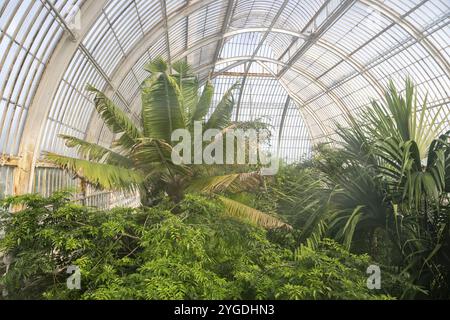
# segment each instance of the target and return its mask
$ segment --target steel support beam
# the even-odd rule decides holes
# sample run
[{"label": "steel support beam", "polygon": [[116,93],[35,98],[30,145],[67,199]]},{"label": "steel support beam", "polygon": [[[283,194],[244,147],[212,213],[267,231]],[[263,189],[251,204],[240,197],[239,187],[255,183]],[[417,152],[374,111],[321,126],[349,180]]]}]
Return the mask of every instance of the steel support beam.
[{"label": "steel support beam", "polygon": [[228,0],[227,9],[225,14],[223,23],[221,31],[222,36],[218,42],[213,58],[214,65],[213,68],[214,68],[221,52],[225,39],[225,34],[231,22],[231,19],[233,15],[235,6],[235,0]]},{"label": "steel support beam", "polygon": [[47,65],[29,109],[22,136],[19,148],[19,153],[20,157],[18,161],[16,170],[14,170],[14,194],[21,194],[31,192],[34,173],[34,166],[39,156],[40,144],[45,128],[46,121],[51,107],[51,102],[57,91],[60,82],[73,56],[77,50],[81,41],[90,29],[100,14],[107,0],[88,1],[81,8],[81,13],[83,17],[83,25],[75,42],[70,34],[64,35],[58,43]]},{"label": "steel support beam", "polygon": [[[143,37],[140,41],[136,43],[126,56],[124,56],[110,75],[112,85],[116,88],[118,88],[123,80],[139,59],[148,53],[148,49],[158,40],[167,34],[166,30],[169,30],[171,26],[175,24],[184,18],[189,16],[197,11],[206,7],[217,0],[204,0],[189,3],[167,15],[167,27],[163,20],[155,24]],[[92,125],[89,125],[87,135],[88,140],[93,139],[99,135],[102,125],[98,118],[94,118],[94,120],[91,119]],[[171,60],[174,61],[185,56],[176,55],[177,57],[171,57]],[[188,51],[192,51],[192,49],[188,49]],[[93,117],[97,117],[94,114]]]},{"label": "steel support beam", "polygon": [[[383,88],[379,82],[371,75],[369,70],[365,70],[365,67],[356,60],[335,46],[321,39],[319,39],[316,44],[321,47],[331,51],[342,59],[346,61],[354,67],[356,71],[366,79],[378,93],[381,97],[383,94]],[[249,28],[247,29],[242,29],[230,31],[224,34],[220,33],[203,39],[191,45],[188,50],[177,55],[174,59],[175,60],[182,58],[206,45],[216,41],[220,41],[220,39],[230,37],[239,34],[250,32],[267,32],[269,28]],[[126,75],[125,72],[131,68],[141,56],[129,54],[127,58],[127,67],[121,65],[113,79],[113,80],[118,86]],[[300,38],[305,38],[305,35],[291,31],[276,28],[272,28],[271,32],[291,35]],[[186,15],[191,13],[191,11],[186,11],[186,7],[171,18],[168,23],[174,23]],[[135,48],[134,52],[146,52],[151,43],[145,42],[144,44],[144,48]],[[149,34],[154,34],[153,29]],[[337,100],[336,96],[333,100]]]},{"label": "steel support beam", "polygon": [[[352,7],[356,0],[344,0],[334,9],[332,13],[328,15],[319,27],[310,34],[308,38],[296,51],[286,64],[281,70],[278,74],[278,78],[281,78],[294,63],[309,50],[334,23],[341,17]],[[310,23],[305,26],[301,33],[307,32],[311,25],[320,14],[322,12],[327,9],[326,5],[323,5],[310,22]],[[280,61],[282,58],[280,56]]]},{"label": "steel support beam", "polygon": [[[266,62],[276,64],[282,67],[286,67],[286,63],[273,59],[269,58],[260,57],[240,56],[230,58],[224,60],[228,61],[244,60],[251,61],[255,61]],[[314,83],[323,91],[328,91],[326,86],[307,71],[294,66],[292,65],[291,70],[300,75],[306,78],[310,81]],[[333,100],[334,103],[338,106],[342,113],[350,114],[347,108],[333,92],[328,92],[329,97]]]},{"label": "steel support beam", "polygon": [[[149,47],[164,34],[164,27],[163,22],[160,22],[145,35],[143,39],[133,48],[127,56],[115,69],[111,77],[113,84],[118,87],[129,71],[142,56],[147,53]],[[353,59],[334,46],[319,39],[318,44],[331,50],[352,65],[361,74],[362,74],[382,97],[383,88],[369,72],[364,70],[363,66]],[[221,34],[206,38],[195,44],[191,45],[189,49],[185,52],[172,58],[174,61],[187,55],[199,49],[204,45],[215,41],[219,41],[224,38],[247,32],[263,32],[267,33],[268,28],[249,28],[230,31],[223,35]],[[205,7],[215,0],[205,0],[192,3],[179,9],[168,16],[168,23],[169,27],[190,14]],[[287,34],[301,38],[306,38],[303,34],[281,29],[272,28],[271,32]]]},{"label": "steel support beam", "polygon": [[6,155],[2,155],[1,157],[0,155],[0,167],[6,166],[13,167],[17,167],[19,163],[20,159],[19,157]]},{"label": "steel support beam", "polygon": [[[353,66],[357,72],[363,76],[372,86],[378,93],[381,98],[383,95],[383,88],[379,82],[375,79],[365,67],[356,60],[335,46],[323,40],[320,40],[315,44],[332,52]],[[225,33],[225,34],[220,33],[203,39],[191,45],[189,49],[175,56],[173,61],[183,58],[192,53],[211,43],[219,41],[224,38],[230,37],[239,34],[251,32],[267,32],[269,28],[252,28],[248,29],[242,29]],[[294,35],[300,38],[304,35],[297,33],[280,29],[274,29],[270,32],[292,35]],[[128,56],[134,62],[142,57],[133,57]],[[114,81],[118,87],[120,83],[115,76]],[[94,129],[95,126],[89,126]],[[214,68],[214,65],[210,66]],[[326,88],[323,85],[322,88]],[[136,97],[136,94],[133,99]]]},{"label": "steel support beam", "polygon": [[436,46],[418,29],[411,23],[406,19],[381,1],[373,0],[357,0],[362,3],[376,10],[380,13],[394,22],[401,27],[414,38],[417,42],[422,44],[424,47],[430,54],[437,64],[441,67],[448,77],[450,77],[450,61],[444,57]]},{"label": "steel support beam", "polygon": [[[300,112],[302,113],[302,109],[311,117],[322,132],[322,136],[314,136],[314,140],[322,137],[326,137],[331,134],[331,131],[322,124],[315,114],[305,103],[305,102],[298,97],[281,81],[280,84],[290,97],[295,101],[297,105],[301,106]],[[218,61],[219,64],[226,63],[231,63],[222,69],[215,72],[211,76],[212,79],[223,74],[244,63],[248,62],[249,59],[243,59],[230,58],[224,59]],[[193,69],[194,72],[199,73],[209,69],[215,65],[214,63],[210,63],[203,65],[199,66]],[[276,77],[276,75],[256,58],[255,62],[261,65],[261,67],[268,71],[271,77]],[[306,117],[303,117],[308,130],[311,136],[313,137],[312,131],[309,123],[306,119]]]},{"label": "steel support beam", "polygon": [[240,108],[244,90],[246,83],[247,79],[247,75],[256,56],[258,52],[263,45],[271,31],[274,27],[278,20],[281,15],[289,2],[289,0],[284,0],[282,4],[278,10],[275,16],[272,20],[270,25],[259,42],[245,68],[245,73],[242,80],[239,96],[237,102],[235,121],[238,121]]},{"label": "steel support beam", "polygon": [[[114,85],[109,77],[97,61],[92,55],[82,42],[79,43],[79,49],[106,82],[108,87],[103,89],[107,96],[113,97],[115,94],[123,104],[126,110],[131,115],[129,116],[137,122],[138,118],[133,114],[131,106],[128,102],[123,96],[118,89],[118,86]],[[57,9],[49,0],[44,0],[50,7],[52,11],[58,18],[60,25],[64,28],[67,33],[69,33],[72,39],[76,39],[77,37],[72,31],[69,27],[65,20],[61,15]],[[88,128],[92,127],[93,125],[98,126],[100,125],[103,129],[103,124],[99,119],[98,115],[93,114],[89,121]],[[114,31],[111,23],[108,18],[106,18],[109,25],[118,43],[120,43]],[[85,138],[92,139],[87,133]],[[125,56],[123,49],[120,45],[120,48]],[[102,8],[101,12],[104,14],[104,9]],[[99,143],[98,139],[96,142]]]},{"label": "steel support beam", "polygon": [[[292,91],[287,85],[285,85],[283,81],[278,82],[288,94],[298,107],[298,110],[302,115],[312,140],[318,139],[324,136],[326,140],[330,134],[329,128],[324,126],[313,110],[310,109],[309,106],[305,105],[304,101],[294,93]],[[311,128],[311,125],[305,116],[303,112],[306,112],[314,121],[320,130],[322,134],[322,136],[315,137]],[[256,62],[263,68],[268,72],[276,79],[276,74],[269,68],[260,61],[258,59]]]},{"label": "steel support beam", "polygon": [[326,0],[322,4],[317,11],[311,18],[305,26],[301,29],[300,34],[303,36],[301,37],[294,35],[294,39],[292,40],[290,44],[280,56],[278,59],[281,60],[287,55],[293,46],[297,43],[299,39],[308,40],[309,36],[308,34],[310,34],[312,29],[313,29],[313,25],[317,18],[326,8],[330,1]]},{"label": "steel support beam", "polygon": [[168,57],[168,62],[170,66],[172,64],[171,57],[170,45],[169,30],[168,22],[167,9],[167,5],[165,0],[159,0],[160,3],[163,20],[164,29],[164,33],[166,42],[167,53]]},{"label": "steel support beam", "polygon": [[[273,59],[261,57],[255,57],[252,61],[250,56],[238,56],[232,58],[222,59],[215,62],[217,63],[210,63],[194,68],[194,72],[200,73],[211,68],[216,64],[232,63],[230,65],[216,72],[212,76],[212,78],[216,77],[232,69],[241,64],[251,61],[258,63],[274,77],[277,75],[260,62],[267,62],[277,64],[282,66],[286,65],[284,63]],[[322,83],[316,79],[309,73],[294,66],[291,70],[313,82],[323,90],[339,108],[342,113],[348,113],[347,108],[333,92],[329,92],[323,83]],[[308,106],[309,104],[304,101],[299,97],[281,81],[280,82],[284,89],[288,92],[292,99],[304,108],[306,108],[309,114],[315,121],[318,126],[321,130],[324,136],[331,134],[329,130],[325,128],[312,110]]]},{"label": "steel support beam", "polygon": [[[315,120],[324,135],[325,136],[330,134],[331,132],[323,126],[320,120],[316,117],[314,113],[302,99],[292,92],[292,90],[285,85],[281,80],[280,83],[286,91],[290,94],[291,98],[301,105],[302,107],[307,108],[308,112]],[[261,62],[267,62],[277,64],[282,66],[286,65],[282,62],[274,59],[260,57],[256,57],[253,61],[259,63],[267,72],[271,73],[273,77],[277,76],[268,68]],[[218,61],[219,64],[233,62],[238,62],[242,63],[247,62],[252,58],[249,56],[239,56],[241,57],[236,57],[224,59]],[[311,81],[315,82],[322,90],[326,89],[322,83],[317,83],[316,79],[315,79],[308,73],[305,74],[305,71],[300,69],[296,67],[293,67],[293,71],[302,76],[306,77]],[[330,97],[341,110],[341,113],[346,108],[338,98],[331,93],[329,93]],[[201,72],[211,67],[211,64],[206,64],[194,70],[197,72]]]},{"label": "steel support beam", "polygon": [[[112,81],[115,86],[119,86],[122,79],[126,77],[127,73],[136,63],[143,56],[148,53],[148,49],[165,34],[164,22],[160,21],[153,26],[144,36],[141,40],[136,43],[129,51],[126,57],[121,60],[111,74]],[[167,25],[168,29],[182,19],[206,7],[217,0],[202,0],[184,6],[167,15]],[[175,61],[174,56],[171,60]]]},{"label": "steel support beam", "polygon": [[58,22],[65,30],[70,36],[73,41],[76,41],[78,37],[75,33],[69,26],[65,19],[60,13],[59,11],[54,5],[51,1],[47,0],[43,0],[45,6],[46,3],[50,8],[53,13],[56,17],[56,19]]},{"label": "steel support beam", "polygon": [[[353,58],[351,54],[347,54],[341,49],[332,44],[329,43],[322,39],[318,39],[316,45],[331,52],[350,64],[356,71],[366,79],[378,93],[380,97],[383,97],[384,88],[363,64]],[[241,29],[225,33],[225,34],[218,34],[204,38],[201,40],[195,43],[186,51],[181,53],[175,57],[175,60],[180,59],[211,43],[218,41],[222,38],[226,38],[240,34],[252,32],[264,32],[268,30],[268,28],[251,28],[247,29]],[[291,31],[280,29],[272,29],[271,33],[277,33],[289,35],[293,35],[299,37],[303,37],[304,35]]]},{"label": "steel support beam", "polygon": [[[369,43],[381,35],[394,25],[397,25],[404,29],[409,35],[410,39],[406,39],[399,43],[400,47],[411,39],[414,43],[421,43],[425,50],[429,52],[434,61],[439,65],[446,74],[450,77],[448,64],[450,63],[442,56],[436,47],[426,38],[427,37],[411,24],[404,18],[409,15],[426,2],[425,0],[422,1],[400,16],[399,14],[387,6],[376,1],[368,0],[359,0],[376,11],[385,16],[392,21],[392,23],[379,32],[376,36],[368,40],[348,54],[343,53],[344,57],[346,55],[351,58],[354,53],[362,50]],[[389,52],[381,53],[375,64],[371,63],[367,66],[362,67],[367,70],[367,76],[375,80],[367,69],[370,69],[382,62],[387,61],[392,56],[398,53],[394,50],[393,52]],[[341,80],[328,89],[328,91],[338,87],[350,79],[354,78],[354,75]],[[383,100],[384,97],[384,88],[380,85],[378,85],[378,93]],[[327,92],[323,92],[323,93],[312,98],[305,102],[308,104],[314,101]],[[405,50],[411,45],[410,43],[407,47],[401,48]]]},{"label": "steel support beam", "polygon": [[[99,73],[113,91],[115,93],[128,109],[128,111],[132,111],[131,110],[128,103],[124,97],[118,91],[116,86],[114,85],[109,77],[103,69],[81,41],[78,45],[80,50]],[[67,23],[64,18],[50,0],[44,0],[46,4],[48,4],[51,10],[56,16],[59,23],[64,30],[70,35],[71,39],[75,41],[78,37],[69,27]],[[103,7],[101,11],[103,13]]]},{"label": "steel support beam", "polygon": [[[216,64],[221,64],[230,62],[234,63],[223,69],[219,72],[216,72],[212,78],[216,77],[222,73],[232,69],[238,65],[252,61],[255,62],[266,62],[273,63],[278,65],[285,66],[283,62],[276,60],[268,58],[260,57],[256,57],[252,60],[250,56],[236,56],[238,57],[229,58],[216,61],[216,63],[210,63],[194,68],[194,72],[200,73],[211,68]],[[348,114],[349,112],[347,108],[341,101],[333,92],[329,92],[324,84],[315,78],[308,72],[293,66],[292,71],[293,71],[301,76],[306,78],[317,85],[321,90],[327,94],[340,110],[343,113]],[[291,96],[295,96],[296,99],[300,99],[291,89],[284,89],[288,90]],[[301,106],[307,106],[310,104],[305,101],[301,100]],[[321,123],[317,119],[317,123],[321,128]],[[262,66],[266,69],[268,68],[265,65]],[[276,77],[276,74],[272,74],[272,76]],[[330,132],[326,133],[330,135]],[[136,94],[135,98],[138,96]]]}]

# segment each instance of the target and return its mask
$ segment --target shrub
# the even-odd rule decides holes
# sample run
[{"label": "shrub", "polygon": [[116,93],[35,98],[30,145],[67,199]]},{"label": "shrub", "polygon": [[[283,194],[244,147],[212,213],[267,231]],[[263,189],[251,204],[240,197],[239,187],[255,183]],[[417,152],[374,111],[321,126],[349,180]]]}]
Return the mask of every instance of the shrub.
[{"label": "shrub", "polygon": [[[155,207],[133,209],[125,208],[103,211],[77,205],[69,202],[67,193],[58,193],[49,198],[32,195],[10,198],[3,201],[4,210],[1,214],[1,228],[5,228],[5,236],[0,241],[0,251],[13,258],[7,273],[1,280],[1,284],[8,294],[5,298],[20,299],[261,299],[368,299],[389,298],[379,292],[367,290],[365,270],[370,263],[368,256],[352,255],[331,240],[324,240],[316,250],[304,248],[294,251],[268,240],[267,231],[227,216],[220,202],[203,196],[189,195],[178,205],[177,214],[171,213],[170,202],[162,203]],[[81,290],[69,290],[66,285],[67,268],[72,265],[79,267],[81,274]],[[5,208],[22,206],[21,211],[11,214]]]}]

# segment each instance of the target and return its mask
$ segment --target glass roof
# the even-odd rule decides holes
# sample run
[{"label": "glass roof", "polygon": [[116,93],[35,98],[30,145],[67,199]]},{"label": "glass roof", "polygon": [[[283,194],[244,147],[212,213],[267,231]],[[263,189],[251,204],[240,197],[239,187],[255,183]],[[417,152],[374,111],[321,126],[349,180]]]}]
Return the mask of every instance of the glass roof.
[{"label": "glass roof", "polygon": [[[42,150],[74,155],[56,135],[65,133],[109,145],[114,138],[95,116],[92,102],[84,90],[87,82],[101,89],[136,120],[139,116],[139,86],[147,75],[142,66],[154,57],[162,56],[171,61],[185,59],[194,66],[202,81],[212,74],[219,95],[235,80],[243,84],[235,114],[237,120],[265,118],[273,125],[272,149],[289,162],[309,157],[314,144],[334,137],[335,123],[342,123],[346,114],[356,114],[367,106],[371,98],[379,99],[388,80],[392,78],[400,88],[406,76],[410,76],[418,86],[421,100],[427,95],[429,108],[444,107],[438,117],[442,122],[450,112],[450,2],[446,0],[311,0],[99,0],[93,1],[71,0],[0,0],[0,153],[5,157],[20,157],[26,152],[33,153],[33,165],[37,165]],[[1,169],[0,176],[11,176],[11,172]]]}]

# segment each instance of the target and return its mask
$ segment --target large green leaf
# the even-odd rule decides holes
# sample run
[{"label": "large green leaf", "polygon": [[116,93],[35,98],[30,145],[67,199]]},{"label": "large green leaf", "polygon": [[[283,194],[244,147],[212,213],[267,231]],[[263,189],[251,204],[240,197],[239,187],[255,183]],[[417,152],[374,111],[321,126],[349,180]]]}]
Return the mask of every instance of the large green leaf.
[{"label": "large green leaf", "polygon": [[181,93],[182,109],[184,113],[184,118],[188,121],[192,116],[195,110],[196,106],[198,102],[198,95],[199,85],[197,76],[192,73],[190,65],[186,61],[185,59],[181,59],[174,63],[172,67],[177,72],[172,76],[175,78]]},{"label": "large green leaf", "polygon": [[182,106],[182,96],[176,80],[166,72],[161,72],[152,83],[151,87],[144,87],[142,90],[142,118],[145,138],[161,139],[170,144],[172,132],[177,129],[185,128]]},{"label": "large green leaf", "polygon": [[54,163],[75,175],[83,178],[89,183],[98,187],[111,190],[132,190],[143,182],[143,176],[142,172],[108,164],[99,163],[91,161],[62,156],[52,153],[45,153],[45,159]]},{"label": "large green leaf", "polygon": [[227,214],[234,217],[250,222],[265,228],[270,229],[280,228],[293,229],[290,225],[275,217],[270,215],[231,199],[223,196],[219,196],[219,198],[225,206]]},{"label": "large green leaf", "polygon": [[191,124],[193,124],[195,120],[196,121],[201,121],[207,114],[211,106],[212,100],[214,93],[214,88],[210,80],[208,80],[205,85],[203,89],[202,94],[194,111],[191,118]]},{"label": "large green leaf", "polygon": [[138,139],[142,137],[140,130],[136,126],[123,111],[119,108],[103,93],[91,85],[87,85],[87,90],[95,94],[94,103],[97,112],[111,131],[116,134],[122,134],[118,143],[127,150],[137,143]]},{"label": "large green leaf", "polygon": [[[371,108],[364,112],[362,118],[366,120],[366,128],[370,134],[378,139],[384,139],[392,137],[404,142],[409,141],[414,141],[417,145],[421,160],[426,158],[428,148],[434,139],[439,135],[448,119],[448,113],[442,112],[442,107],[436,109],[433,116],[430,116],[427,106],[427,97],[420,106],[417,100],[417,94],[413,82],[408,78],[405,83],[405,88],[403,96],[399,91],[391,80],[385,94],[384,105],[373,100]],[[445,119],[438,119],[443,116]]]},{"label": "large green leaf", "polygon": [[191,192],[195,192],[218,193],[226,191],[234,193],[253,189],[261,184],[261,178],[258,172],[250,172],[248,173],[236,173],[224,175],[211,176],[207,176],[195,179],[191,182],[187,190]]},{"label": "large green leaf", "polygon": [[109,149],[96,144],[92,143],[86,141],[72,136],[59,134],[59,137],[65,140],[66,146],[70,148],[75,148],[80,156],[88,160],[98,162],[102,162],[114,165],[130,168],[133,165],[132,160],[120,154]]},{"label": "large green leaf", "polygon": [[155,173],[155,168],[164,168],[166,172],[172,176],[176,174],[190,175],[190,170],[185,166],[173,164],[171,159],[172,149],[171,145],[162,140],[149,138],[145,138],[133,149],[132,156],[135,167],[146,174],[146,176]]},{"label": "large green leaf", "polygon": [[209,119],[206,124],[206,129],[222,129],[226,127],[230,124],[233,110],[235,102],[233,95],[233,91],[238,88],[239,84],[235,84],[230,87],[224,95]]},{"label": "large green leaf", "polygon": [[145,65],[144,69],[149,72],[153,74],[165,73],[169,71],[169,66],[167,62],[165,61],[163,57],[159,56],[152,60],[147,64]]}]

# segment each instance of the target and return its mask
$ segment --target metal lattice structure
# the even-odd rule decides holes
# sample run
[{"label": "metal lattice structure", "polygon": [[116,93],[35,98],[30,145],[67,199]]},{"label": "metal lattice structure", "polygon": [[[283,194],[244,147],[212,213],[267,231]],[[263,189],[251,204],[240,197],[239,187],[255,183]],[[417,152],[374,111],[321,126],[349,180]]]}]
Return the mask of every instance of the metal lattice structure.
[{"label": "metal lattice structure", "polygon": [[428,95],[428,104],[431,109],[444,106],[438,118],[442,121],[450,111],[450,1],[444,0],[98,0],[0,0],[0,150],[1,158],[0,175],[3,193],[49,192],[54,188],[73,185],[73,180],[41,160],[43,150],[74,155],[57,136],[62,132],[110,146],[113,138],[94,113],[93,105],[84,88],[87,82],[103,90],[117,105],[137,119],[140,105],[139,87],[147,75],[142,66],[151,59],[161,55],[172,62],[184,58],[192,65],[202,80],[212,76],[219,95],[238,79],[242,85],[234,115],[235,120],[268,119],[274,128],[272,146],[280,156],[290,161],[309,158],[313,144],[332,139],[336,123],[342,123],[346,114],[356,114],[368,106],[370,98],[379,99],[389,78],[400,87],[407,75],[418,85],[420,99]]}]

